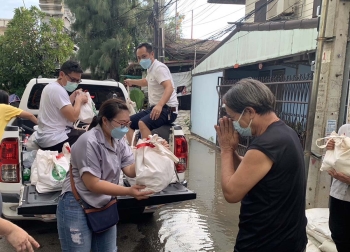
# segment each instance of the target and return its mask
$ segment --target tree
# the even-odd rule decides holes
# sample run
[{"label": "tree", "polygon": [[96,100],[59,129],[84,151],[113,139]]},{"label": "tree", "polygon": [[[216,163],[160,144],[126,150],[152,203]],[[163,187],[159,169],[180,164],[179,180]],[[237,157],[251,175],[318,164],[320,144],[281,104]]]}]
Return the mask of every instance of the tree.
[{"label": "tree", "polygon": [[177,13],[176,17],[171,17],[166,20],[165,25],[165,36],[167,41],[171,42],[175,42],[183,37],[182,24],[183,21],[186,15]]},{"label": "tree", "polygon": [[21,96],[29,80],[40,75],[47,77],[53,77],[56,67],[61,63],[67,60],[73,52],[74,45],[68,34],[65,33],[63,21],[58,19],[51,18],[47,21],[45,14],[37,8],[33,6],[29,9],[21,7],[15,10],[14,18],[10,21],[6,30],[4,36],[0,36],[0,83],[3,83],[3,88],[10,92]]},{"label": "tree", "polygon": [[68,7],[75,16],[75,23],[71,26],[77,33],[79,38],[78,43],[79,49],[77,57],[84,69],[90,69],[93,78],[100,79],[104,79],[109,78],[119,80],[122,72],[128,65],[130,59],[135,58],[134,53],[135,44],[139,42],[138,35],[139,33],[138,24],[142,23],[148,30],[146,17],[153,13],[148,10],[148,1],[130,0],[119,1],[111,0],[102,1],[98,0],[67,0],[66,3]]}]

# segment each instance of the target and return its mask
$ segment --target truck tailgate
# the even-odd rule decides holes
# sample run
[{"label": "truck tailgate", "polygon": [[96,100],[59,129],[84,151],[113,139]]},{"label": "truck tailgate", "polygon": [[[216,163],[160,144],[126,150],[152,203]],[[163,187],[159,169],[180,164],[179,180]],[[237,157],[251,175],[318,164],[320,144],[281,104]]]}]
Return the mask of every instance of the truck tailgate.
[{"label": "truck tailgate", "polygon": [[[164,204],[183,201],[196,199],[196,194],[188,189],[180,183],[171,184],[166,188],[162,191],[153,195],[147,199],[139,201],[132,197],[126,196],[118,196],[118,210],[127,209],[147,206]],[[22,187],[20,200],[18,209],[17,210],[19,215],[35,215],[52,214],[56,214],[56,209],[60,192],[56,192],[40,194],[35,190],[35,186],[29,185]]]}]

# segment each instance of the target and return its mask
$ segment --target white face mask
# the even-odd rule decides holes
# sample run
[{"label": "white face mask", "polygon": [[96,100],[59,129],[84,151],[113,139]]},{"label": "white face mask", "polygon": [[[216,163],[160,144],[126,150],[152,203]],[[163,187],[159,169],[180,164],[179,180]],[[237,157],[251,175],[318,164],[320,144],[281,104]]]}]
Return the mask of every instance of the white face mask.
[{"label": "white face mask", "polygon": [[73,92],[76,88],[77,90],[78,84],[79,83],[72,82],[67,80],[67,78],[65,75],[67,83],[66,86],[63,87],[69,92]]},{"label": "white face mask", "polygon": [[243,111],[240,116],[238,120],[237,121],[233,121],[233,125],[235,129],[239,134],[240,135],[246,137],[248,137],[252,136],[251,125],[252,120],[250,120],[250,122],[247,128],[242,128],[239,123],[240,120],[245,111]]}]

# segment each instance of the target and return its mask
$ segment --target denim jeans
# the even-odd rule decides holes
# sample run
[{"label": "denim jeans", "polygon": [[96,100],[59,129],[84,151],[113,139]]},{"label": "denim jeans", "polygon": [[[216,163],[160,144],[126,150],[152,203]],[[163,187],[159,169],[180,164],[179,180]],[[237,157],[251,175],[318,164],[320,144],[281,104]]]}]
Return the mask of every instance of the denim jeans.
[{"label": "denim jeans", "polygon": [[88,226],[85,214],[82,208],[76,200],[71,192],[67,192],[59,198],[56,216],[57,216],[57,221],[58,231],[62,252],[91,252],[89,251],[98,252],[117,252],[117,247],[116,243],[117,235],[117,227],[115,226],[102,233],[93,233]]}]

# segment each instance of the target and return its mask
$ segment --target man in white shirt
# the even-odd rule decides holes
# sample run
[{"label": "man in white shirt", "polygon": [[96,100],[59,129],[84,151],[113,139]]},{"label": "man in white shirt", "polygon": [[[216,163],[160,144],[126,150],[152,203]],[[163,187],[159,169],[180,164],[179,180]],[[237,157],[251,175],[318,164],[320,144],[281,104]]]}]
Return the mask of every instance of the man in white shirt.
[{"label": "man in white shirt", "polygon": [[[350,177],[342,173],[338,172],[334,170],[328,172],[333,178],[330,193],[329,211],[330,211],[329,223],[329,227],[331,232],[332,239],[336,245],[338,252],[350,252],[350,186]],[[350,124],[345,124],[340,127],[338,134],[343,135],[350,137]],[[327,149],[334,149],[334,141],[332,140],[328,142]]]},{"label": "man in white shirt", "polygon": [[151,134],[151,130],[161,127],[163,125],[172,123],[176,120],[178,111],[178,102],[174,84],[169,68],[164,64],[155,59],[153,49],[151,45],[147,43],[142,43],[136,48],[136,53],[138,61],[142,68],[147,69],[147,77],[141,80],[127,79],[123,82],[129,86],[135,85],[138,86],[148,86],[148,90],[149,108],[130,117],[131,121],[130,129],[127,134],[127,138],[130,144],[135,129],[139,129],[142,138],[146,138]]},{"label": "man in white shirt", "polygon": [[[87,102],[87,96],[79,90],[74,91],[78,86],[81,81],[81,75],[83,71],[77,62],[69,60],[63,64],[60,70],[58,79],[54,82],[47,84],[42,92],[38,116],[38,121],[37,142],[41,149],[61,152],[64,143],[68,141],[71,146],[84,131],[74,129],[73,124],[79,117],[81,105]],[[68,92],[72,92],[73,93],[69,96]]]}]

